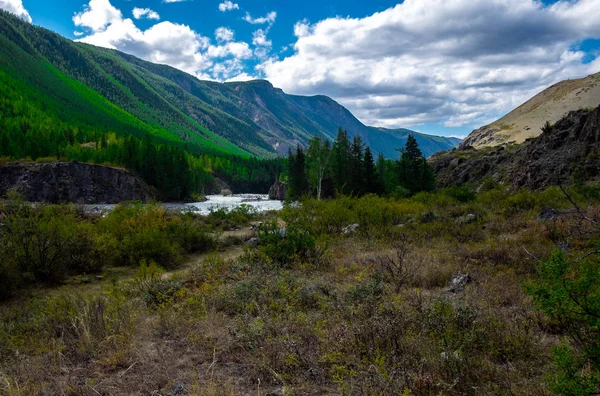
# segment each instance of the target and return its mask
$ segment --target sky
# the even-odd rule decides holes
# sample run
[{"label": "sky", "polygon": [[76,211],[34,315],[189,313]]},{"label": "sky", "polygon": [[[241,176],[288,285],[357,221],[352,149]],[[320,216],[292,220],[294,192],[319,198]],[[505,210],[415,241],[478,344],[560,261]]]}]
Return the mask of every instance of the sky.
[{"label": "sky", "polygon": [[502,116],[548,86],[565,79],[582,77],[600,71],[600,0],[406,0],[402,2],[383,0],[315,0],[291,1],[261,0],[0,0],[0,6],[35,24],[55,31],[68,38],[129,53],[152,62],[170,65],[203,79],[222,81],[266,79],[289,94],[329,96],[345,106],[365,124],[391,128],[407,128],[426,133],[463,137],[473,130]]}]

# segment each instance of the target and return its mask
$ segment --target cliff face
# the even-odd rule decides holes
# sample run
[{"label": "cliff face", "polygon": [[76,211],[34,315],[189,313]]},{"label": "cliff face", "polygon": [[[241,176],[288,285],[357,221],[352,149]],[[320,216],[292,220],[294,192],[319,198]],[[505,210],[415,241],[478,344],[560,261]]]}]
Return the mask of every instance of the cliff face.
[{"label": "cliff face", "polygon": [[14,162],[10,163],[0,164],[0,196],[5,196],[9,190],[15,189],[21,192],[26,200],[34,202],[44,201],[54,203],[67,202],[91,204],[105,203],[109,204],[133,200],[146,201],[156,197],[156,191],[127,170],[99,165],[63,162],[37,163]]},{"label": "cliff face", "polygon": [[439,187],[445,187],[467,183],[478,186],[486,179],[491,179],[515,188],[524,187],[531,189],[539,189],[560,183],[567,184],[574,179],[585,181],[596,181],[600,175],[600,106],[593,110],[580,110],[571,112],[561,119],[549,130],[537,137],[517,146],[497,147],[478,150],[454,150],[433,157],[431,161],[436,174],[436,180]]}]

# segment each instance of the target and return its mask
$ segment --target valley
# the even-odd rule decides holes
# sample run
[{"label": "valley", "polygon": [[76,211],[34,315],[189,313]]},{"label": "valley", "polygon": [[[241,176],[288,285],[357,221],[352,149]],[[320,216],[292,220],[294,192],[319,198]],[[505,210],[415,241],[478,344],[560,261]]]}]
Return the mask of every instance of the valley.
[{"label": "valley", "polygon": [[[337,16],[313,24],[303,17],[288,26],[295,39],[272,53],[284,33],[274,24],[278,13],[250,14],[251,4],[224,2],[207,11],[208,2],[163,1],[160,12],[134,7],[131,20],[108,0],[92,1],[72,16],[75,38],[112,42],[104,48],[69,39],[36,25],[19,0],[0,2],[0,395],[156,395],[169,396],[216,395],[281,396],[304,395],[598,395],[600,391],[600,73],[555,83],[496,121],[476,129],[464,139],[430,135],[397,126],[412,125],[445,132],[491,113],[523,96],[501,97],[502,92],[519,95],[560,76],[580,75],[598,65],[596,41],[549,22],[555,14],[586,16],[590,11],[565,12],[581,5],[597,9],[592,1],[511,3],[507,0],[484,4],[494,11],[494,24],[478,27],[486,17],[476,3],[431,3],[405,2],[363,18]],[[217,26],[214,40],[165,19],[167,7],[195,7],[193,18],[204,22],[244,11],[229,22],[245,23],[246,30]],[[184,63],[166,59],[182,33],[193,43],[175,55],[202,65],[193,76]],[[507,29],[502,22],[512,14],[541,9],[543,14],[521,18]],[[125,52],[141,51],[155,48],[150,59],[165,59],[165,64],[152,63]],[[415,36],[408,27],[413,19],[428,28]],[[433,44],[408,52],[421,35]],[[357,46],[373,34],[378,38],[362,53]],[[521,52],[496,54],[497,49],[519,44]],[[451,11],[443,22],[421,18]],[[534,65],[530,62],[552,55],[561,60]],[[466,27],[476,34],[452,36],[453,30]],[[538,47],[540,39],[556,40],[552,47]],[[524,63],[503,68],[506,57]],[[310,89],[319,86],[341,102]],[[353,26],[350,37],[339,33],[345,25]],[[209,80],[214,73],[234,77],[240,78]],[[327,55],[336,55],[337,62],[318,62]],[[286,93],[294,77],[297,95]],[[368,126],[368,119],[394,128]],[[471,47],[484,50],[477,56],[467,54]],[[461,51],[446,56],[456,41]],[[235,41],[244,34],[252,36],[249,42]],[[539,23],[541,31],[521,26]],[[310,66],[301,65],[307,50]],[[512,13],[498,13],[507,3]],[[381,57],[389,46],[394,54]]]}]

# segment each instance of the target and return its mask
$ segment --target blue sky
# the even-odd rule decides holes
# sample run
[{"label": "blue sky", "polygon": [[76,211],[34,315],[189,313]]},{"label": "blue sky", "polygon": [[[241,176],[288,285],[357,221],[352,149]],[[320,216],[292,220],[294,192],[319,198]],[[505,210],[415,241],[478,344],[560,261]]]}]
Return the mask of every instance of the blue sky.
[{"label": "blue sky", "polygon": [[600,0],[542,1],[532,0],[408,0],[404,1],[306,0],[299,2],[239,0],[62,0],[0,0],[0,7],[69,38],[124,51],[153,62],[168,64],[201,78],[221,81],[265,78],[288,93],[305,95],[326,94],[347,107],[365,124],[392,128],[403,127],[434,134],[462,136],[508,112],[544,88],[562,79],[580,77],[600,71]]}]

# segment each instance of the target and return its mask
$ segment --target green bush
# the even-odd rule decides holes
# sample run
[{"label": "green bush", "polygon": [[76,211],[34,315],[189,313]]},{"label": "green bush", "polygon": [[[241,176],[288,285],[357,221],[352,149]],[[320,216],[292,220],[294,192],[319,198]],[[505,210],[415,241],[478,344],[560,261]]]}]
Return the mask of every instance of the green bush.
[{"label": "green bush", "polygon": [[555,251],[549,260],[542,262],[539,266],[539,277],[525,284],[526,290],[532,295],[537,306],[547,314],[559,328],[570,336],[570,340],[554,350],[555,360],[555,369],[550,388],[557,393],[568,395],[585,395],[596,394],[600,388],[600,285],[599,262],[593,254],[588,259],[571,260],[561,251]]},{"label": "green bush", "polygon": [[78,218],[73,206],[63,206],[53,205],[34,207],[30,204],[17,199],[9,202],[6,207],[7,211],[7,217],[4,222],[0,236],[0,245],[2,249],[2,272],[14,280],[16,272],[37,281],[56,283],[61,281],[71,274],[95,272],[100,269],[101,263],[96,256],[95,236],[93,228]]}]

